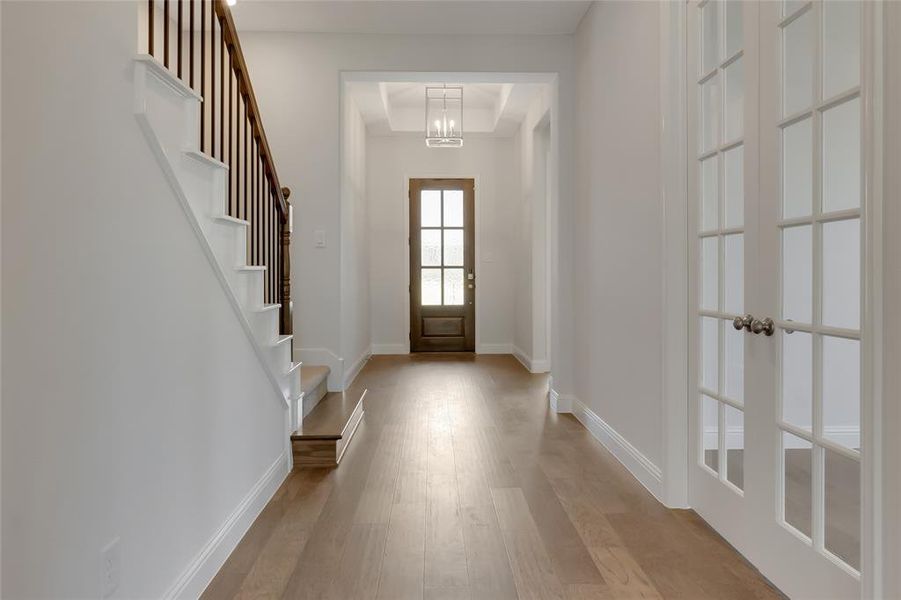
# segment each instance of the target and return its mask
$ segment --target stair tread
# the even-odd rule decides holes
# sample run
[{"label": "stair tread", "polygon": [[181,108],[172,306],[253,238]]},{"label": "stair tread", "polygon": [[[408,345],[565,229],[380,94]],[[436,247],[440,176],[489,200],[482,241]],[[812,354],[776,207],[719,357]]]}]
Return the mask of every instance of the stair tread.
[{"label": "stair tread", "polygon": [[305,365],[301,367],[301,386],[305,394],[313,391],[327,378],[330,373],[330,369],[328,366],[312,365]]},{"label": "stair tread", "polygon": [[346,392],[329,392],[319,403],[303,420],[302,428],[290,436],[292,440],[329,439],[334,440],[341,439],[345,433],[345,429],[366,394],[366,390],[353,389]]},{"label": "stair tread", "polygon": [[[277,346],[287,342],[293,339],[293,335],[279,335],[276,339],[273,345]],[[302,368],[302,374],[303,372],[303,366]]]}]

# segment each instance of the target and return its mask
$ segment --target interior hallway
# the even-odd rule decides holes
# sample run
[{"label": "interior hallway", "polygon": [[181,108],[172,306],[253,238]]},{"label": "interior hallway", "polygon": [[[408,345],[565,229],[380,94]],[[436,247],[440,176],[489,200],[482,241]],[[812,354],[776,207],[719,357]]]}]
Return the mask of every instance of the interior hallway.
[{"label": "interior hallway", "polygon": [[354,384],[367,389],[364,420],[338,469],[293,471],[208,588],[203,598],[481,598],[689,598],[693,599],[780,598],[780,594],[692,511],[665,510],[572,416],[548,412],[546,376],[529,374],[512,356],[458,355],[373,356]]}]

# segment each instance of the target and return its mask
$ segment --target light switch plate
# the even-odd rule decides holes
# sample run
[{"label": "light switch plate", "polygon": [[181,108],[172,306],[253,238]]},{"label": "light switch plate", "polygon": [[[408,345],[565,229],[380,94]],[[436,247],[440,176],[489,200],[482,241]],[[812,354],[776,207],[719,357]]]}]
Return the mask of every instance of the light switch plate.
[{"label": "light switch plate", "polygon": [[326,234],[325,230],[314,230],[314,246],[317,248],[326,248]]}]

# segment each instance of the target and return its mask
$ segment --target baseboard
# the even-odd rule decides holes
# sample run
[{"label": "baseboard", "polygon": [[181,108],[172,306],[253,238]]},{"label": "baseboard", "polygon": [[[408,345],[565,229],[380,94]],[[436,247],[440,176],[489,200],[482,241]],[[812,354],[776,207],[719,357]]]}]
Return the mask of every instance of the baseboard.
[{"label": "baseboard", "polygon": [[659,501],[663,504],[662,470],[643,454],[614,429],[589,408],[577,399],[572,398],[572,413],[601,444],[615,456],[646,489]]},{"label": "baseboard", "polygon": [[549,371],[549,361],[546,359],[534,359],[514,344],[511,347],[511,352],[518,361],[531,373],[545,373]]},{"label": "baseboard", "polygon": [[343,383],[343,389],[347,390],[354,380],[358,375],[372,355],[371,350],[367,348],[345,373]]},{"label": "baseboard", "polygon": [[344,360],[326,348],[309,347],[305,348],[295,347],[294,352],[295,360],[299,361],[307,365],[319,365],[328,366],[330,370],[328,378],[328,391],[332,392],[343,391],[344,373]]},{"label": "baseboard", "polygon": [[290,472],[290,455],[282,454],[266,471],[222,525],[163,596],[165,598],[199,598],[250,527]]},{"label": "baseboard", "polygon": [[506,343],[479,343],[476,347],[476,354],[513,354],[513,348],[512,344]]},{"label": "baseboard", "polygon": [[409,346],[406,344],[395,344],[388,343],[384,344],[371,344],[371,355],[398,355],[409,354]]},{"label": "baseboard", "polygon": [[557,413],[572,413],[572,397],[566,395],[562,395],[552,388],[550,388],[548,398],[551,411]]},{"label": "baseboard", "polygon": [[531,359],[531,367],[530,371],[537,374],[540,373],[548,373],[550,369],[549,361],[546,359]]}]

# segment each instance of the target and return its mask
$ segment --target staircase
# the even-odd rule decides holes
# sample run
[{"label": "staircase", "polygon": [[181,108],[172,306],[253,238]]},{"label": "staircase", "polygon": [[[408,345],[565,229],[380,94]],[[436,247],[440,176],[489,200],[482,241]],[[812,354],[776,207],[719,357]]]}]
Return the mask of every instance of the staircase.
[{"label": "staircase", "polygon": [[224,0],[188,4],[188,16],[179,1],[175,19],[170,14],[170,2],[163,0],[162,7],[150,0],[147,15],[147,54],[138,55],[134,62],[135,114],[162,169],[166,175],[272,385],[275,397],[285,405],[285,444],[291,443],[296,466],[336,466],[362,417],[364,392],[327,393],[328,367],[303,367],[293,360],[290,271],[291,207],[288,201],[289,190],[280,186],[231,14]]}]

